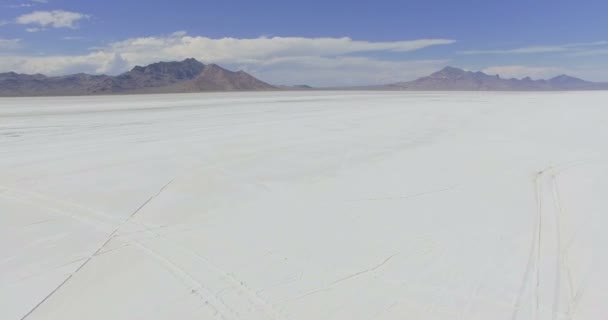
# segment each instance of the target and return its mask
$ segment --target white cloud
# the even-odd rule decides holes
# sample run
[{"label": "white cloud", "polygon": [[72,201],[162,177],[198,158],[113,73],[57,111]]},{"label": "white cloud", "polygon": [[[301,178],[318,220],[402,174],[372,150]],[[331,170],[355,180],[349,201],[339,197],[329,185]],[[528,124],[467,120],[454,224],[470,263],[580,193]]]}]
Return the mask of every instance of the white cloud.
[{"label": "white cloud", "polygon": [[144,65],[159,61],[181,60],[186,58],[193,57],[205,63],[216,63],[233,68],[242,68],[267,81],[279,84],[290,84],[307,83],[315,85],[328,85],[361,84],[373,82],[381,83],[405,80],[434,71],[446,61],[385,61],[377,59],[352,56],[357,53],[382,52],[405,52],[417,50],[431,46],[451,44],[454,40],[438,39],[425,39],[409,41],[380,42],[356,41],[349,38],[334,38],[264,37],[249,39],[226,38],[214,39],[198,36],[190,36],[181,31],[168,36],[135,38],[113,43],[86,54],[74,56],[21,57],[4,57],[0,62],[0,70],[12,70],[26,73],[63,74],[74,72],[104,73],[115,74],[137,65]]},{"label": "white cloud", "polygon": [[34,6],[34,4],[30,3],[22,3],[20,4],[15,4],[7,6],[10,8],[25,8]]},{"label": "white cloud", "polygon": [[82,13],[73,12],[61,10],[55,10],[53,11],[37,11],[19,16],[16,20],[16,24],[29,25],[37,25],[42,27],[65,28],[70,28],[72,29],[77,28],[77,23],[81,20],[90,18],[90,16]]},{"label": "white cloud", "polygon": [[20,47],[21,47],[21,40],[19,39],[4,39],[0,38],[0,50],[9,50],[16,49]]},{"label": "white cloud", "polygon": [[9,5],[6,7],[13,8],[26,8],[33,7],[39,5],[48,3],[48,1],[46,0],[30,0],[32,1]]},{"label": "white cloud", "polygon": [[577,56],[593,56],[604,55],[608,55],[608,48],[601,48],[603,49],[586,50],[584,51],[574,52],[570,55]]},{"label": "white cloud", "polygon": [[106,50],[122,53],[128,61],[149,62],[170,58],[194,57],[205,61],[234,63],[262,61],[275,57],[298,56],[334,56],[354,53],[380,51],[408,52],[435,45],[452,44],[454,40],[438,39],[428,39],[408,41],[382,42],[355,41],[349,38],[311,38],[283,37],[244,39],[231,38],[213,39],[199,36],[193,37],[182,32],[178,32],[166,37],[157,37],[135,38],[111,44]]},{"label": "white cloud", "polygon": [[9,23],[9,22],[4,20],[0,20],[0,27],[6,25],[10,24]]},{"label": "white cloud", "polygon": [[504,50],[476,50],[460,51],[457,53],[467,55],[490,54],[523,54],[542,53],[563,52],[569,50],[565,47],[553,46],[554,47],[548,46],[531,46],[533,47],[528,47],[512,49]]},{"label": "white cloud", "polygon": [[482,70],[484,73],[492,75],[497,74],[504,78],[519,78],[530,77],[534,79],[547,79],[561,74],[568,73],[568,71],[562,68],[556,67],[539,67],[519,65],[504,65],[502,66],[496,66],[488,67]]},{"label": "white cloud", "polygon": [[30,28],[26,28],[25,31],[28,32],[33,33],[47,30],[44,28],[32,27]]},{"label": "white cloud", "polygon": [[90,73],[111,73],[116,70],[109,68],[115,59],[114,54],[99,52],[78,56],[5,56],[0,59],[0,70],[7,71],[14,71],[20,73],[25,73],[30,74],[41,73],[49,75],[59,75],[83,72]]},{"label": "white cloud", "polygon": [[81,40],[86,39],[82,36],[66,36],[61,39],[70,41],[74,40],[73,41],[77,40]]},{"label": "white cloud", "polygon": [[604,46],[608,45],[608,41],[594,41],[596,42],[578,43],[574,43],[551,46],[533,46],[510,49],[488,50],[476,50],[458,51],[459,54],[471,55],[492,54],[527,54],[548,53],[571,52],[583,51],[590,47]]}]

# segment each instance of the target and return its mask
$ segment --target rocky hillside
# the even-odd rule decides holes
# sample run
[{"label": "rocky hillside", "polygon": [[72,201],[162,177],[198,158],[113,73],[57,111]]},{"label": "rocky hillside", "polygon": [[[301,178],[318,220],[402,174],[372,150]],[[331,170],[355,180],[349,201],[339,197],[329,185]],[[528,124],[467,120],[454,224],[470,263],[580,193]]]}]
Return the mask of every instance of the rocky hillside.
[{"label": "rocky hillside", "polygon": [[78,74],[54,77],[48,77],[40,74],[32,75],[17,74],[12,72],[8,73],[0,73],[0,96],[90,95],[101,94],[142,93],[177,93],[215,91],[253,91],[277,89],[277,88],[252,76],[243,71],[233,72],[214,64],[206,65],[194,59],[190,58],[179,62],[160,62],[151,64],[147,66],[137,66],[127,72],[117,76]]},{"label": "rocky hillside", "polygon": [[608,84],[591,82],[565,75],[561,75],[548,80],[534,80],[528,77],[521,79],[504,79],[497,75],[489,75],[482,72],[474,72],[452,67],[445,68],[428,76],[412,81],[393,84],[384,87],[396,90],[444,91],[530,91],[575,90],[597,90],[608,89]]}]

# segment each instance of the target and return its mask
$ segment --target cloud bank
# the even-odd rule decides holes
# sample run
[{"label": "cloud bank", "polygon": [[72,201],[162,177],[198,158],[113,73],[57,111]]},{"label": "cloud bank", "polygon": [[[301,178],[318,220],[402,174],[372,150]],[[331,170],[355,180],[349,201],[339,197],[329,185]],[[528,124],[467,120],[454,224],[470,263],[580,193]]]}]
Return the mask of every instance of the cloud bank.
[{"label": "cloud bank", "polygon": [[48,27],[57,28],[67,28],[74,29],[78,27],[77,23],[82,20],[90,18],[90,16],[82,13],[59,10],[54,10],[52,11],[37,11],[19,16],[15,21],[17,24],[26,25],[32,25],[44,28]]},{"label": "cloud bank", "polygon": [[593,47],[608,46],[608,41],[594,41],[596,42],[577,43],[573,43],[550,46],[533,46],[510,49],[488,50],[476,50],[458,51],[459,54],[469,55],[508,54],[529,54],[552,53],[577,52],[583,52]]},{"label": "cloud bank", "polygon": [[[193,57],[205,63],[217,63],[228,67],[245,70],[267,81],[277,84],[347,85],[368,84],[370,80],[379,83],[407,80],[436,69],[448,62],[443,60],[401,61],[388,61],[367,57],[366,54],[377,52],[409,52],[433,46],[451,44],[456,41],[447,39],[422,39],[407,41],[379,42],[359,41],[347,38],[262,37],[249,39],[227,38],[214,39],[200,36],[191,36],[184,32],[177,32],[167,36],[134,38],[112,43],[82,55],[58,56],[6,56],[0,59],[0,70],[12,70],[25,73],[41,73],[53,75],[80,72],[116,74],[124,71],[136,65],[143,65],[159,61],[181,60],[186,58]],[[69,27],[74,22],[51,22],[47,19],[39,25],[46,26],[51,25]],[[29,17],[26,21],[40,21]]]}]

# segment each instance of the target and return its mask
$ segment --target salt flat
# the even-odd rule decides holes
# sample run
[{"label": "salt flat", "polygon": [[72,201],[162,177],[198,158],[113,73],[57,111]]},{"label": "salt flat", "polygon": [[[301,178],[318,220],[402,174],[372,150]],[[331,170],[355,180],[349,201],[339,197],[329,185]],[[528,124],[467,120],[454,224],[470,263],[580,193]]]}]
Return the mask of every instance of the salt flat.
[{"label": "salt flat", "polygon": [[608,193],[608,113],[606,92],[566,93],[489,93],[277,92],[259,93],[0,99],[0,319],[17,319],[437,319],[602,319],[608,312],[604,299],[608,290],[608,206],[604,198]]}]

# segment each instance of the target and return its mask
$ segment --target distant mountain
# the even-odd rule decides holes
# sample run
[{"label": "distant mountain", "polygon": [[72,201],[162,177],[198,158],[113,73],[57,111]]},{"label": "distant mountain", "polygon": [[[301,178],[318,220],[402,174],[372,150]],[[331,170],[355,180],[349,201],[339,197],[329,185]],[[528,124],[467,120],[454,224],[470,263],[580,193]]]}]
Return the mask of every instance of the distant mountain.
[{"label": "distant mountain", "polygon": [[451,67],[445,67],[445,68],[428,76],[420,78],[414,81],[391,84],[381,87],[385,89],[421,91],[547,91],[570,90],[608,90],[608,83],[596,83],[587,81],[566,75],[561,75],[548,80],[533,80],[528,77],[521,79],[505,79],[501,78],[497,75],[489,75],[482,72],[473,72]]},{"label": "distant mountain", "polygon": [[39,74],[29,75],[10,72],[0,74],[0,96],[48,96],[71,95],[131,94],[146,93],[179,93],[217,91],[315,90],[393,90],[416,91],[556,91],[579,90],[608,90],[608,83],[595,83],[566,75],[562,75],[546,80],[534,80],[528,77],[520,79],[504,79],[496,75],[489,75],[482,72],[473,72],[451,67],[447,67],[430,75],[413,81],[377,86],[364,86],[344,88],[314,88],[306,85],[286,86],[274,86],[260,80],[242,71],[233,72],[214,64],[205,65],[195,59],[191,58],[177,62],[159,62],[144,66],[136,66],[131,70],[117,76],[78,74],[50,77]]},{"label": "distant mountain", "polygon": [[555,77],[548,80],[548,83],[555,89],[573,89],[591,87],[600,85],[605,87],[603,88],[608,88],[608,84],[601,84],[590,82],[574,77],[566,75],[560,75]]},{"label": "distant mountain", "polygon": [[215,64],[206,65],[194,59],[190,58],[179,62],[160,62],[151,64],[147,66],[137,66],[127,72],[117,76],[78,74],[65,76],[49,77],[40,74],[32,75],[25,75],[12,72],[6,73],[0,73],[0,96],[36,96],[59,95],[87,95],[133,93],[177,93],[215,91],[249,91],[272,90],[277,88],[242,71],[235,72],[227,70]]}]

